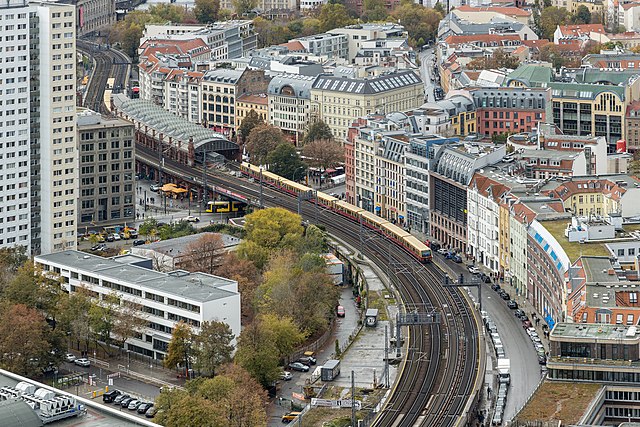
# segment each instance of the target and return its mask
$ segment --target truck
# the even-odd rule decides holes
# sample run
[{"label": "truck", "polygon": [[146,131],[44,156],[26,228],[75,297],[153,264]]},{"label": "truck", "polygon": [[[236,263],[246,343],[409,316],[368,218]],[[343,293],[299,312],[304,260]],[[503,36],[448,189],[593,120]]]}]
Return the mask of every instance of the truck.
[{"label": "truck", "polygon": [[499,382],[501,384],[510,384],[510,360],[505,358],[499,358],[497,368],[498,368]]},{"label": "truck", "polygon": [[321,380],[325,382],[332,381],[340,374],[340,361],[332,359],[327,361],[321,368]]}]

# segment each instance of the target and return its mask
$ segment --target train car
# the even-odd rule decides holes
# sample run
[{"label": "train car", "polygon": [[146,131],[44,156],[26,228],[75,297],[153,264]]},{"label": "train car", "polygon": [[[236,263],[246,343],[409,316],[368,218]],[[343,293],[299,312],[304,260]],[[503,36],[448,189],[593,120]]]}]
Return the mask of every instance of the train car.
[{"label": "train car", "polygon": [[352,219],[358,222],[360,215],[360,213],[365,211],[363,209],[346,202],[347,201],[339,200],[334,202],[333,209],[339,213]]},{"label": "train car", "polygon": [[302,184],[292,181],[286,179],[282,179],[279,184],[282,189],[293,194],[304,194],[309,192],[314,193],[313,189]]},{"label": "train car", "polygon": [[385,219],[380,217],[368,211],[363,211],[359,214],[363,224],[371,228],[380,230],[383,224],[390,223]]},{"label": "train car", "polygon": [[111,100],[112,90],[108,89],[107,88],[104,92],[104,96],[103,101],[106,107],[107,111],[111,111]]},{"label": "train car", "polygon": [[418,258],[420,262],[425,263],[431,262],[432,258],[432,254],[431,249],[413,235],[403,238],[403,246],[417,258]]},{"label": "train car", "polygon": [[410,233],[390,222],[386,222],[388,223],[384,223],[379,227],[382,233],[391,238],[399,241],[404,238],[411,235]]},{"label": "train car", "polygon": [[317,192],[318,203],[322,204],[329,207],[333,207],[334,205],[339,199],[333,196],[327,194],[323,192]]},{"label": "train car", "polygon": [[106,89],[114,89],[115,83],[115,78],[111,77],[107,79]]}]

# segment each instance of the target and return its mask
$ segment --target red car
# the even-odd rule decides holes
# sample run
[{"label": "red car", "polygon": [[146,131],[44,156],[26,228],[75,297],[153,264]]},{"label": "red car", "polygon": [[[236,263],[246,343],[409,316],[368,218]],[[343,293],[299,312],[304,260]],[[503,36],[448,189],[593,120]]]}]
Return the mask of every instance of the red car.
[{"label": "red car", "polygon": [[345,310],[343,306],[338,306],[336,312],[338,317],[345,317]]}]

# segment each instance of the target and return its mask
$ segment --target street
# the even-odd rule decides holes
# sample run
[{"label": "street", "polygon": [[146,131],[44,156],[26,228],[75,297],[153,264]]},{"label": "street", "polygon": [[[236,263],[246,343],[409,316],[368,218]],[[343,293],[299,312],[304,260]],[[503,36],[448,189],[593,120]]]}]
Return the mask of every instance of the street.
[{"label": "street", "polygon": [[[521,322],[506,305],[506,301],[502,300],[495,291],[491,289],[490,284],[482,283],[482,310],[487,312],[496,325],[507,356],[511,362],[511,381],[504,413],[504,420],[510,420],[525,403],[541,379],[541,366],[538,362],[537,354],[529,337],[522,326]],[[447,265],[456,273],[456,278],[461,272],[464,276],[465,282],[470,282],[472,276],[465,267],[465,263],[455,263],[436,253],[434,255],[445,261]],[[507,285],[505,289],[521,306],[522,298],[516,297],[515,292]],[[471,287],[470,290],[477,302],[478,295],[477,287]],[[525,307],[521,307],[529,314],[531,310]]]},{"label": "street", "polygon": [[435,61],[435,57],[433,48],[429,48],[419,52],[420,63],[420,75],[424,83],[425,89],[425,102],[435,102],[434,91],[435,86],[434,85],[431,74],[434,61]]}]

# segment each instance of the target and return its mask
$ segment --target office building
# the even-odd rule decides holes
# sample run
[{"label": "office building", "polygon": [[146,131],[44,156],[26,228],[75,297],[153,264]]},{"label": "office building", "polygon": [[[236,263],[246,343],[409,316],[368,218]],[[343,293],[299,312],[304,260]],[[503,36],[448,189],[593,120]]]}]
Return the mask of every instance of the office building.
[{"label": "office building", "polygon": [[310,118],[310,92],[312,85],[316,78],[308,76],[291,74],[277,74],[270,82],[268,86],[269,123],[279,128],[298,146],[303,133],[306,131]]},{"label": "office building", "polygon": [[77,122],[80,151],[80,189],[78,225],[84,232],[88,227],[130,223],[135,221],[135,158],[134,125],[122,119],[104,117],[90,110],[79,112]]},{"label": "office building", "polygon": [[180,270],[167,273],[152,270],[152,259],[131,255],[106,258],[72,250],[66,251],[35,257],[35,265],[43,270],[44,274],[53,273],[62,279],[62,288],[71,294],[83,286],[96,299],[101,300],[107,296],[114,294],[122,301],[127,301],[140,305],[141,317],[148,321],[147,327],[135,332],[134,337],[127,340],[125,346],[127,350],[159,360],[165,358],[173,330],[178,322],[183,321],[191,326],[196,334],[204,321],[218,321],[226,323],[236,338],[240,333],[240,298],[237,281],[202,273],[191,273]]},{"label": "office building", "polygon": [[[33,2],[29,4],[30,13],[29,31],[9,33],[3,37],[13,44],[29,38],[29,48],[22,53],[18,49],[16,59],[23,61],[30,57],[30,84],[28,88],[31,96],[30,106],[18,107],[17,113],[30,111],[31,184],[31,252],[36,253],[46,253],[76,248],[77,240],[78,158],[76,135],[76,62],[75,6],[71,4]],[[15,197],[27,201],[29,196],[18,193]],[[16,165],[29,162],[21,161]]]},{"label": "office building", "polygon": [[116,0],[77,0],[76,4],[77,27],[77,35],[79,36],[96,32],[104,28],[115,24],[116,18]]}]

